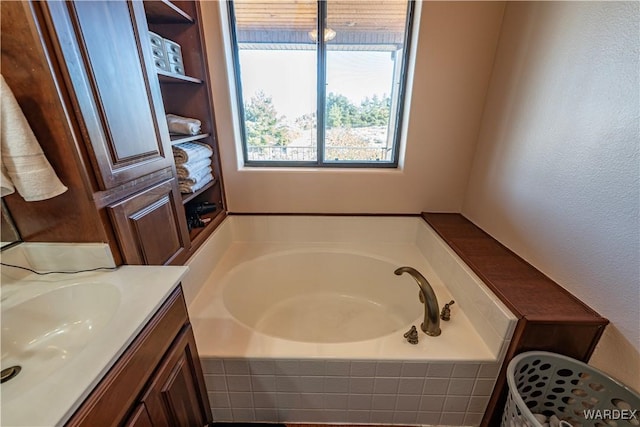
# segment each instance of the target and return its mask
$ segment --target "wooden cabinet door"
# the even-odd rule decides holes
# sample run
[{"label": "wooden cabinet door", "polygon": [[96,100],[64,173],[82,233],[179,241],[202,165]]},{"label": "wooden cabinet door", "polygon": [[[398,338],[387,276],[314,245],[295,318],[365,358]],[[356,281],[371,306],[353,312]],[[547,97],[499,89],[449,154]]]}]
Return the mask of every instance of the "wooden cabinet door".
[{"label": "wooden cabinet door", "polygon": [[144,403],[140,403],[135,409],[134,411],[124,423],[124,427],[154,427],[154,426],[150,418]]},{"label": "wooden cabinet door", "polygon": [[188,231],[185,218],[182,213],[182,203],[176,180],[172,178],[123,200],[107,207],[115,229],[123,258],[126,264],[164,265],[168,263],[185,249],[189,243]]},{"label": "wooden cabinet door", "polygon": [[142,401],[145,405],[154,426],[192,427],[209,425],[212,419],[203,376],[192,330],[191,325],[187,325],[179,336],[161,364],[147,391],[143,394]]},{"label": "wooden cabinet door", "polygon": [[173,159],[158,79],[153,63],[144,9],[141,1],[106,1],[46,2],[43,10],[48,19],[56,49],[62,56],[60,61],[65,77],[70,85],[71,100],[75,110],[79,112],[80,126],[88,145],[87,153],[93,164],[99,188],[105,190],[172,165]]}]

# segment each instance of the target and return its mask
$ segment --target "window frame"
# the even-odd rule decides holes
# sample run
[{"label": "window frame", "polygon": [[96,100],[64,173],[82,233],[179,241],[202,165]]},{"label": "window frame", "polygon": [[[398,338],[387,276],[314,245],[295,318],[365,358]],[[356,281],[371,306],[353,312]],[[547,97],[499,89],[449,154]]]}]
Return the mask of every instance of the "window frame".
[{"label": "window frame", "polygon": [[[366,161],[328,161],[324,158],[325,148],[326,119],[325,115],[326,109],[326,43],[323,37],[318,37],[316,53],[317,53],[317,86],[316,93],[317,97],[316,114],[317,136],[317,157],[315,161],[275,161],[249,160],[248,155],[247,136],[244,103],[240,67],[239,50],[236,31],[234,0],[227,0],[227,16],[228,16],[235,87],[235,101],[237,106],[244,167],[304,168],[369,168],[373,169],[384,168],[398,169],[400,158],[401,130],[405,109],[406,89],[412,43],[415,12],[415,0],[408,0],[402,59],[402,67],[399,78],[398,93],[391,98],[397,97],[398,106],[393,127],[393,153],[391,162]],[[318,9],[317,16],[317,34],[323,34],[326,26],[327,10],[327,0],[316,0]]]}]

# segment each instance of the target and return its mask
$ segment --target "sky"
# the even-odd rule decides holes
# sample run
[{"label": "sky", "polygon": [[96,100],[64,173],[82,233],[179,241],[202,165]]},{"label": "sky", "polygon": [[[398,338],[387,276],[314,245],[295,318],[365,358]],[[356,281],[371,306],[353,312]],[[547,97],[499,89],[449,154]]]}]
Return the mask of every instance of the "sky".
[{"label": "sky", "polygon": [[[316,51],[298,50],[240,50],[240,65],[243,91],[243,95],[247,101],[258,91],[262,90],[272,98],[277,111],[292,120],[303,114],[316,111]],[[346,96],[357,106],[366,96],[390,94],[393,69],[393,61],[390,52],[329,51],[327,61],[327,93],[332,92]]]}]

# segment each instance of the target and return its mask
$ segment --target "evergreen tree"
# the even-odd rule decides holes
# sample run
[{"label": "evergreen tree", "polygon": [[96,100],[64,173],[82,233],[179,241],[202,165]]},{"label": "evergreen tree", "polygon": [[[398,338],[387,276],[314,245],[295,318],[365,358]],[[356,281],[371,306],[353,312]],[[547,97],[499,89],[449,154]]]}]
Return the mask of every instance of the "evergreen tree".
[{"label": "evergreen tree", "polygon": [[271,97],[266,95],[263,91],[259,91],[245,106],[245,121],[248,145],[259,146],[286,146],[290,139],[289,130],[285,123],[285,116],[279,116],[273,104]]}]

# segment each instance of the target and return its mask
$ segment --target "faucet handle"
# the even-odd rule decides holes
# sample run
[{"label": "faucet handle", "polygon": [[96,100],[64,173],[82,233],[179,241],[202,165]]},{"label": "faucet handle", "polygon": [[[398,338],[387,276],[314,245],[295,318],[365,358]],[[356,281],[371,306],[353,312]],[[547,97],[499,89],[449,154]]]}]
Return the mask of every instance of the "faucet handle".
[{"label": "faucet handle", "polygon": [[456,303],[452,300],[444,305],[440,314],[440,319],[445,321],[449,321],[450,319],[450,312],[451,314],[450,306]]}]

